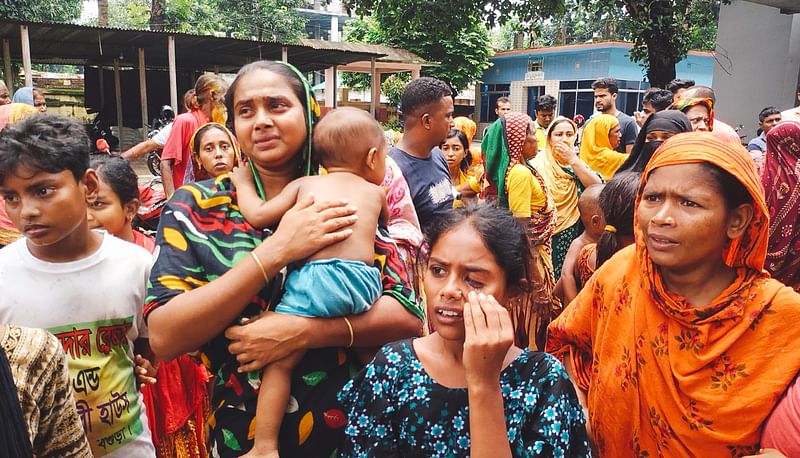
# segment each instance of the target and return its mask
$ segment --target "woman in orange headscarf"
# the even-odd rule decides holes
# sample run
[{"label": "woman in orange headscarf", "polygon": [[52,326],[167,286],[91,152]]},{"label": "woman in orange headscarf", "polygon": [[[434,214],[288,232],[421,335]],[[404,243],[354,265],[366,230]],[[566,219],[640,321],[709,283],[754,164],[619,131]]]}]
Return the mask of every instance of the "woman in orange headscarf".
[{"label": "woman in orange headscarf", "polygon": [[579,390],[584,394],[594,440],[601,457],[637,456],[708,457],[748,455],[757,452],[762,424],[800,368],[800,352],[785,350],[796,346],[798,333],[795,324],[800,318],[800,296],[763,272],[768,240],[768,214],[757,172],[745,149],[707,133],[695,132],[672,137],[656,152],[644,172],[636,205],[635,244],[620,251],[597,271],[579,295],[550,326],[549,350],[565,362]]},{"label": "woman in orange headscarf", "polygon": [[615,116],[604,114],[599,114],[590,119],[584,128],[580,150],[580,159],[592,169],[600,173],[605,180],[610,179],[627,158],[628,154],[620,153],[615,150],[621,138],[619,121]]}]

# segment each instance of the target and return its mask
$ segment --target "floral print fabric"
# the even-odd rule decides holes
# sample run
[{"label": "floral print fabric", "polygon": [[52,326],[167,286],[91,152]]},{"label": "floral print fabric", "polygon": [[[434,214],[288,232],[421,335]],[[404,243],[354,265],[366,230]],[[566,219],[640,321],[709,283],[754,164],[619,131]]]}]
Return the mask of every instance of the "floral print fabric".
[{"label": "floral print fabric", "polygon": [[[338,397],[347,410],[348,422],[345,431],[347,438],[340,457],[468,457],[470,449],[468,394],[466,389],[448,388],[438,384],[425,371],[413,348],[413,338],[386,345],[368,366],[348,383]],[[508,436],[513,456],[519,457],[591,457],[585,428],[585,418],[570,381],[561,364],[550,355],[526,350],[501,372],[500,383],[503,395]]]}]

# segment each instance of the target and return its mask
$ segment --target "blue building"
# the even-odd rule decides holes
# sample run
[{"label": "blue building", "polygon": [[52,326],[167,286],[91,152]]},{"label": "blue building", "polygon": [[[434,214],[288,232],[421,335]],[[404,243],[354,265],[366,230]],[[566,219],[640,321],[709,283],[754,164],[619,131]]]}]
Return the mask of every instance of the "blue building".
[{"label": "blue building", "polygon": [[[495,54],[490,60],[493,65],[484,72],[481,83],[476,86],[475,118],[479,121],[479,132],[496,119],[495,104],[499,97],[505,96],[510,98],[513,110],[526,112],[535,118],[535,99],[546,93],[555,96],[558,100],[557,113],[571,118],[580,113],[588,119],[594,110],[592,83],[597,78],[611,76],[619,81],[620,89],[616,108],[629,114],[641,109],[642,94],[650,87],[643,68],[626,57],[632,45],[621,42],[602,42],[546,48],[514,50]],[[699,85],[711,85],[714,63],[713,52],[693,52],[676,65],[677,78],[692,79]]]}]

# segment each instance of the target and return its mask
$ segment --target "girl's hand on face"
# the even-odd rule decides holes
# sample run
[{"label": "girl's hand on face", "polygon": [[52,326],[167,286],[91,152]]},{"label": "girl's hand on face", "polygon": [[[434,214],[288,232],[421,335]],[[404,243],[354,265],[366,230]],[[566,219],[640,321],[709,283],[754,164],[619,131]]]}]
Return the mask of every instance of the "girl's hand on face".
[{"label": "girl's hand on face", "polygon": [[[276,231],[270,238],[272,242],[267,249],[272,252],[264,252],[261,256],[275,256],[277,252],[271,251],[277,249],[281,260],[286,264],[297,261],[303,260],[323,248],[348,238],[354,232],[350,227],[357,221],[356,208],[347,204],[347,200],[334,200],[316,203],[313,194],[309,194],[299,198],[294,206],[284,214]],[[266,245],[262,244],[256,250]]]},{"label": "girl's hand on face", "polygon": [[463,357],[468,388],[474,388],[489,387],[498,385],[500,375],[506,355],[513,342],[514,335],[512,323],[508,311],[495,300],[493,296],[486,296],[473,291],[468,294],[468,302],[464,304],[463,317],[465,328],[465,337]]}]

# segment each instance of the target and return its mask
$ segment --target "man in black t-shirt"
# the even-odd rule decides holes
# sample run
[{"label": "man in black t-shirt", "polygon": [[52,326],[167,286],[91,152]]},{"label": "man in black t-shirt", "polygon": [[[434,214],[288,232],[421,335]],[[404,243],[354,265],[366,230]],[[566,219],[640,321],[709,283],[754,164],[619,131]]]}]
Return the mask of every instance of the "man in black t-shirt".
[{"label": "man in black t-shirt", "polygon": [[402,141],[390,149],[389,154],[401,169],[409,186],[415,209],[423,231],[432,223],[436,216],[448,212],[452,207],[454,195],[449,170],[443,154],[438,146],[444,141],[452,123],[454,109],[451,90],[445,82],[432,78],[424,77],[412,81],[407,85],[401,100],[401,110],[404,128]]},{"label": "man in black t-shirt", "polygon": [[597,79],[592,85],[594,95],[595,107],[599,112],[617,117],[619,124],[621,139],[616,149],[619,153],[630,153],[635,142],[638,132],[634,118],[616,109],[616,102],[618,94],[618,84],[616,79],[608,77]]}]

